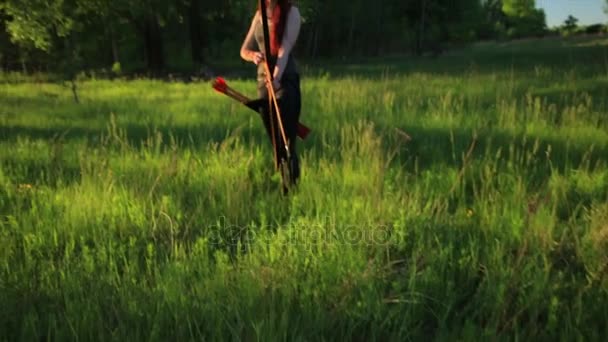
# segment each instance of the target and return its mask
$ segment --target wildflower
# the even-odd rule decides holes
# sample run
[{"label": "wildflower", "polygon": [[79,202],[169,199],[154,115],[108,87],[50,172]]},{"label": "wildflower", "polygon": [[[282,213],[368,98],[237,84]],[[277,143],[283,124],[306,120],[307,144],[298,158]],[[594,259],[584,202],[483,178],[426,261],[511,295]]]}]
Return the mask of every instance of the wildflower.
[{"label": "wildflower", "polygon": [[20,184],[18,185],[18,189],[21,193],[22,192],[28,191],[33,189],[33,186],[30,184]]}]

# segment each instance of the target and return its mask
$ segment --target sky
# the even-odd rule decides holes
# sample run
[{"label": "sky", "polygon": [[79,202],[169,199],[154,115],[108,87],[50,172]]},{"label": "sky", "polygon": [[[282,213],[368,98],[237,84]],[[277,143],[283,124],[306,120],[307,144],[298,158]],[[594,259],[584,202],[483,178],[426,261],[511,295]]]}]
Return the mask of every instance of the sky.
[{"label": "sky", "polygon": [[560,26],[568,16],[570,14],[579,19],[578,24],[581,25],[586,25],[598,23],[608,23],[608,16],[603,9],[606,3],[606,0],[536,0],[536,6],[545,10],[548,27]]}]

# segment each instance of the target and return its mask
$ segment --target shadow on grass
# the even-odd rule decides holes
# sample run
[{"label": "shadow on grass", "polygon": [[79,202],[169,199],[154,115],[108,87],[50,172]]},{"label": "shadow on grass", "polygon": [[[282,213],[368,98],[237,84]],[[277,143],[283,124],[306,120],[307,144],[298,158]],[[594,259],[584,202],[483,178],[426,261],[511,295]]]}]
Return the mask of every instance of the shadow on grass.
[{"label": "shadow on grass", "polygon": [[518,73],[526,74],[534,70],[538,66],[550,67],[558,69],[569,69],[576,67],[580,76],[596,76],[599,69],[608,73],[608,37],[577,37],[569,39],[555,38],[535,39],[501,43],[497,42],[487,42],[474,44],[465,48],[448,51],[443,55],[432,59],[426,57],[406,56],[396,56],[342,60],[308,61],[304,64],[304,76],[316,76],[328,74],[334,77],[358,76],[373,79],[381,78],[387,75],[405,75],[414,73],[444,74],[457,76],[470,71],[485,73],[514,71]]},{"label": "shadow on grass", "polygon": [[[514,158],[524,159],[534,150],[538,151],[531,157],[538,170],[526,170],[530,172],[536,172],[530,180],[539,185],[547,179],[552,169],[563,174],[568,170],[586,166],[593,168],[605,162],[605,157],[608,153],[608,144],[602,143],[574,141],[550,137],[539,137],[522,133],[512,133],[493,131],[479,131],[475,132],[471,129],[446,129],[412,126],[403,128],[411,137],[411,141],[402,143],[400,152],[396,161],[408,169],[414,169],[415,163],[420,170],[429,169],[437,165],[442,165],[458,168],[462,167],[464,157],[471,161],[491,158],[501,151],[501,157],[497,159],[500,165],[505,167],[509,163],[519,163],[511,158],[510,153],[514,154]],[[393,148],[399,143],[393,140],[391,148],[390,144],[387,149]],[[523,164],[515,167],[526,168]],[[386,126],[385,130],[389,131],[392,129]]]}]

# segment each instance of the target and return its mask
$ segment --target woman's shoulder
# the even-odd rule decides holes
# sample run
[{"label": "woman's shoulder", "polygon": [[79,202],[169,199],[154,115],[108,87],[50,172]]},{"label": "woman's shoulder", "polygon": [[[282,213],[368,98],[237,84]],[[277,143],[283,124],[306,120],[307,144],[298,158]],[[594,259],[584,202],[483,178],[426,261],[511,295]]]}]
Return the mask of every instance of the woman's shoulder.
[{"label": "woman's shoulder", "polygon": [[300,12],[297,6],[292,4],[289,9],[289,11],[288,15],[291,17],[298,18],[298,19],[301,17]]}]

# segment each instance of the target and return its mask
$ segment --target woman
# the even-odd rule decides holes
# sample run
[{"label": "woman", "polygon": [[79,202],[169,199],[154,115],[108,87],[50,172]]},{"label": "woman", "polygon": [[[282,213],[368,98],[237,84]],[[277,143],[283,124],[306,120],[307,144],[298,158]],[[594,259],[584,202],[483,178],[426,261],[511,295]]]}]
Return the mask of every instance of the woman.
[{"label": "woman", "polygon": [[286,0],[266,0],[270,47],[270,55],[267,59],[269,69],[273,75],[273,84],[267,84],[266,77],[264,37],[262,19],[259,6],[241,48],[240,54],[243,59],[257,65],[258,96],[267,100],[269,96],[268,87],[272,86],[275,92],[280,111],[284,132],[288,142],[290,158],[288,160],[284,145],[284,140],[272,105],[272,123],[268,107],[262,108],[262,115],[267,132],[275,148],[275,155],[276,167],[280,169],[284,179],[284,188],[296,184],[300,174],[299,163],[296,153],[296,135],[301,106],[300,80],[294,59],[291,53],[299,34],[301,23],[301,18],[298,8]]}]

